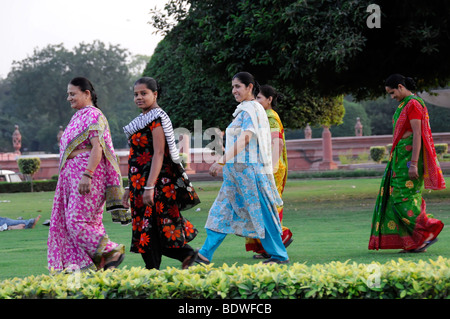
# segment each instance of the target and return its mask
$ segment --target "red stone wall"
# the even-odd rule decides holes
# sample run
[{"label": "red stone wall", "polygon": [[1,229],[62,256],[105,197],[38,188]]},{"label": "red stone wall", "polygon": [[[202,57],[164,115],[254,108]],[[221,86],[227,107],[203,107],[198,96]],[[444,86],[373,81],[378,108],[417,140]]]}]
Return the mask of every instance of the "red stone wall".
[{"label": "red stone wall", "polygon": [[[307,139],[287,140],[288,164],[290,171],[311,171],[320,170],[320,165],[323,155],[321,138]],[[351,153],[356,156],[362,153],[368,153],[371,146],[389,145],[392,141],[392,135],[382,135],[380,136],[340,137],[332,138],[333,161],[339,164],[339,155],[347,155]],[[40,157],[41,161],[41,167],[38,173],[35,174],[34,179],[48,179],[52,176],[58,174],[59,156],[56,154],[41,154],[37,155],[22,155],[22,157]],[[203,154],[195,153],[191,153],[191,162],[188,167],[187,171],[190,176],[194,174],[207,174],[209,168],[215,157],[209,152]],[[18,156],[12,153],[0,154],[0,168],[18,172],[17,160]],[[127,175],[127,166],[128,150],[117,150],[120,160],[120,166],[123,177]],[[435,133],[433,136],[435,144],[445,143],[450,144],[450,133]],[[200,163],[196,163],[200,157],[204,159]]]}]

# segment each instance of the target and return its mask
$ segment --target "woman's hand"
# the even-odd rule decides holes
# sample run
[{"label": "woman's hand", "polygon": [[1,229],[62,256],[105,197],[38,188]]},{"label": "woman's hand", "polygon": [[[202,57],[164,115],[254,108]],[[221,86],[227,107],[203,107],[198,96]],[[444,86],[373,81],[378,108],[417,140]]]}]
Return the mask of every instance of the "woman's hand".
[{"label": "woman's hand", "polygon": [[222,169],[222,165],[221,165],[217,163],[213,163],[210,167],[209,172],[210,175],[214,177],[218,175],[218,174]]},{"label": "woman's hand", "polygon": [[145,189],[143,195],[143,204],[147,206],[153,206],[154,204],[154,189]]},{"label": "woman's hand", "polygon": [[129,189],[125,189],[124,193],[122,197],[122,204],[124,207],[124,208],[128,209],[130,206],[129,202],[130,196],[130,191]]},{"label": "woman's hand", "polygon": [[81,195],[86,195],[90,193],[91,187],[91,178],[88,177],[84,175],[82,175],[81,179],[78,185],[78,190]]},{"label": "woman's hand", "polygon": [[419,178],[418,169],[416,165],[411,164],[409,168],[408,174],[410,179],[413,180],[417,179]]}]

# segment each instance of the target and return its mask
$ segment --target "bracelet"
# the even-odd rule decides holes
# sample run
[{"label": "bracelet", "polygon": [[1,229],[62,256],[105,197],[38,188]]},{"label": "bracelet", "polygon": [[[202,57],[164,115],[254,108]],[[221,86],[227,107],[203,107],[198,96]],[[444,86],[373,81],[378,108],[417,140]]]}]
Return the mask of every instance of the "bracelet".
[{"label": "bracelet", "polygon": [[410,167],[416,167],[417,169],[417,166],[413,164],[410,164]]},{"label": "bracelet", "polygon": [[129,190],[129,186],[127,186],[123,188],[126,190]]},{"label": "bracelet", "polygon": [[82,175],[87,177],[91,179],[92,179],[92,176],[86,173],[83,173]]},{"label": "bracelet", "polygon": [[150,190],[155,188],[155,186],[144,186],[144,188],[143,186],[144,190]]},{"label": "bracelet", "polygon": [[94,171],[91,170],[86,168],[85,171],[87,171],[91,173],[91,175],[94,175]]},{"label": "bracelet", "polygon": [[222,166],[225,166],[225,163],[223,163],[218,162],[216,163]]}]

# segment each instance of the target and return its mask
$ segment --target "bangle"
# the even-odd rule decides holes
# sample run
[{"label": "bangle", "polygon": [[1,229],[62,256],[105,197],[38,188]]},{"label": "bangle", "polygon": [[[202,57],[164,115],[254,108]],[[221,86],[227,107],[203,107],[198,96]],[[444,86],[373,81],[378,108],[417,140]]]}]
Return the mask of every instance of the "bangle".
[{"label": "bangle", "polygon": [[144,188],[143,186],[144,190],[150,190],[155,188],[155,186],[144,186]]},{"label": "bangle", "polygon": [[129,186],[127,186],[123,188],[126,190],[129,190]]},{"label": "bangle", "polygon": [[82,175],[87,177],[91,179],[92,179],[92,176],[86,173],[83,173]]},{"label": "bangle", "polygon": [[94,175],[94,171],[91,170],[86,168],[85,171],[87,171],[91,173],[91,175]]},{"label": "bangle", "polygon": [[218,162],[216,163],[222,166],[226,165],[224,164],[226,163],[222,163]]}]

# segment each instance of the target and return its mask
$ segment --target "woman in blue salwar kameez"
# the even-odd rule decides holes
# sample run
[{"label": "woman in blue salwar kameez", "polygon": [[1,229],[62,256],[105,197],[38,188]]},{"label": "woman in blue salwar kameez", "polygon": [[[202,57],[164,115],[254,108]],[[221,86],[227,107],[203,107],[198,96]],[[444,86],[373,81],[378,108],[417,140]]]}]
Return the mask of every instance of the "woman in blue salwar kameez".
[{"label": "woman in blue salwar kameez", "polygon": [[278,214],[277,207],[282,205],[282,201],[277,191],[272,170],[271,139],[269,122],[264,108],[255,99],[259,86],[252,75],[246,72],[239,72],[232,79],[233,94],[237,102],[241,102],[233,113],[234,119],[226,131],[226,145],[224,155],[210,167],[210,174],[216,176],[219,170],[223,168],[223,183],[218,195],[210,210],[206,225],[207,237],[204,244],[200,250],[197,262],[209,263],[212,259],[214,253],[228,233],[249,238],[259,238],[266,252],[272,257],[264,263],[289,263],[289,258],[281,238],[281,225]]}]

